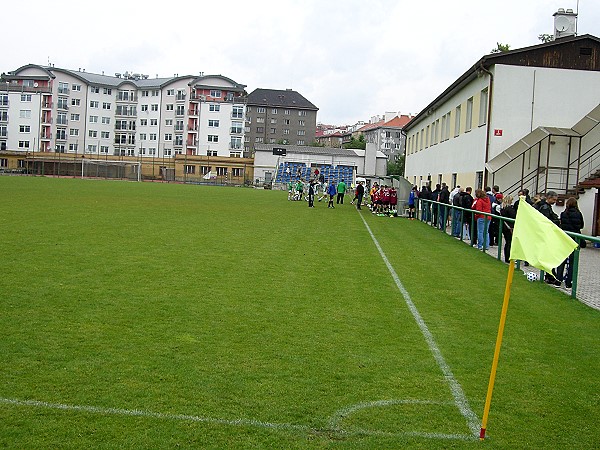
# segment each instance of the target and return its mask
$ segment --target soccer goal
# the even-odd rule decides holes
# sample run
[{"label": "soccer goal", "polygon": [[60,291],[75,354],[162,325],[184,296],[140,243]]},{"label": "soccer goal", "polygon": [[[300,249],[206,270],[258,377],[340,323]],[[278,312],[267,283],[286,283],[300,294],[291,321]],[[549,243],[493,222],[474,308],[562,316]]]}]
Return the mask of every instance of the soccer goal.
[{"label": "soccer goal", "polygon": [[141,181],[141,163],[134,161],[104,160],[100,159],[83,159],[81,167],[81,178],[97,178],[120,179],[124,179],[134,181]]}]

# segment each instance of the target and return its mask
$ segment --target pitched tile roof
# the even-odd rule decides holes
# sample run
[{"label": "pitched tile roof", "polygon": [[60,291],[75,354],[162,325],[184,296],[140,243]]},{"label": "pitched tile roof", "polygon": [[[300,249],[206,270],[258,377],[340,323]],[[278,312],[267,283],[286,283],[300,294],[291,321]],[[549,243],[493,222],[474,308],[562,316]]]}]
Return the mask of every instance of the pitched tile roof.
[{"label": "pitched tile roof", "polygon": [[282,107],[298,109],[318,110],[318,108],[299,93],[293,90],[284,90],[264,89],[258,88],[248,95],[247,104],[253,106]]}]

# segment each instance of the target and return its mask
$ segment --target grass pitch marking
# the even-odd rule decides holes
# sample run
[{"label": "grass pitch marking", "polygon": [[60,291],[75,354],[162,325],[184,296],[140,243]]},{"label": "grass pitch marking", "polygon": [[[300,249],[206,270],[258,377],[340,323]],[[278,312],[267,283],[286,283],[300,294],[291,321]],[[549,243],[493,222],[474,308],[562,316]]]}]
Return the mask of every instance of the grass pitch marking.
[{"label": "grass pitch marking", "polygon": [[473,437],[469,435],[434,433],[412,432],[401,432],[395,433],[363,429],[345,430],[339,426],[339,421],[348,415],[357,410],[373,406],[382,406],[406,403],[415,403],[434,404],[440,402],[435,402],[412,400],[392,400],[363,403],[345,408],[337,412],[329,422],[334,424],[336,428],[316,428],[303,425],[284,423],[265,422],[253,419],[231,419],[213,418],[182,414],[169,414],[136,409],[128,409],[79,405],[73,405],[32,400],[23,400],[7,398],[0,398],[0,404],[56,410],[81,412],[93,414],[138,417],[162,420],[188,421],[200,423],[240,427],[250,427],[318,435],[337,435],[342,437],[363,436],[378,436],[401,437],[411,436],[435,439],[469,440]]},{"label": "grass pitch marking", "polygon": [[359,214],[362,220],[391,275],[422,333],[433,355],[449,386],[454,399],[454,403],[465,418],[468,426],[474,436],[478,436],[480,429],[480,422],[477,416],[472,410],[461,386],[454,376],[451,369],[445,360],[433,336],[412,300],[408,292],[403,285],[380,245],[362,214]]}]

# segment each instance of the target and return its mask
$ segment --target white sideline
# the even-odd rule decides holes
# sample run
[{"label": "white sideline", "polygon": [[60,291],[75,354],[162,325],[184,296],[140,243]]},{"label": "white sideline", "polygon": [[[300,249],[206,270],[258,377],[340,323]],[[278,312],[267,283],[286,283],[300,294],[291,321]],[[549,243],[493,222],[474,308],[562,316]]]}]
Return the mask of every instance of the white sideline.
[{"label": "white sideline", "polygon": [[480,431],[480,422],[477,416],[472,410],[464,393],[461,386],[454,376],[451,369],[445,360],[431,333],[412,300],[409,293],[404,287],[397,274],[392,266],[362,214],[358,213],[362,220],[391,275],[422,333],[437,363],[449,385],[455,404],[468,423],[467,424],[473,435],[478,436]]},{"label": "white sideline", "polygon": [[[400,432],[396,433],[363,429],[349,430],[344,430],[340,428],[332,429],[324,429],[286,423],[265,422],[252,419],[223,419],[181,414],[170,414],[134,409],[127,409],[53,403],[34,400],[24,400],[5,398],[0,398],[0,404],[5,404],[26,407],[33,407],[69,411],[85,412],[94,414],[127,416],[151,418],[165,420],[189,421],[193,422],[232,426],[242,426],[317,434],[327,434],[336,433],[342,436],[384,436],[395,437],[410,436],[437,439],[470,440],[472,436],[468,435],[419,432]],[[352,406],[344,409],[335,414],[340,418],[356,410],[371,406],[382,406],[386,404],[394,404],[410,402],[431,403],[426,401],[404,401],[392,400],[366,403]]]}]

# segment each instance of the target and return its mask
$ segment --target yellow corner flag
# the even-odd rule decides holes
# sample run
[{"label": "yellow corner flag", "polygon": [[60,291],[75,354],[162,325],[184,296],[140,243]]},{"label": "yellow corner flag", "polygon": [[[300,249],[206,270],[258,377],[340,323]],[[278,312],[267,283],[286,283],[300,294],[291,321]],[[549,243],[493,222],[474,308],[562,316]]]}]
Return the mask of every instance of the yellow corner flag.
[{"label": "yellow corner flag", "polygon": [[579,245],[554,223],[536,210],[521,197],[514,226],[510,258],[512,260],[518,260],[527,261],[530,265],[549,273],[563,262],[574,250]]}]

